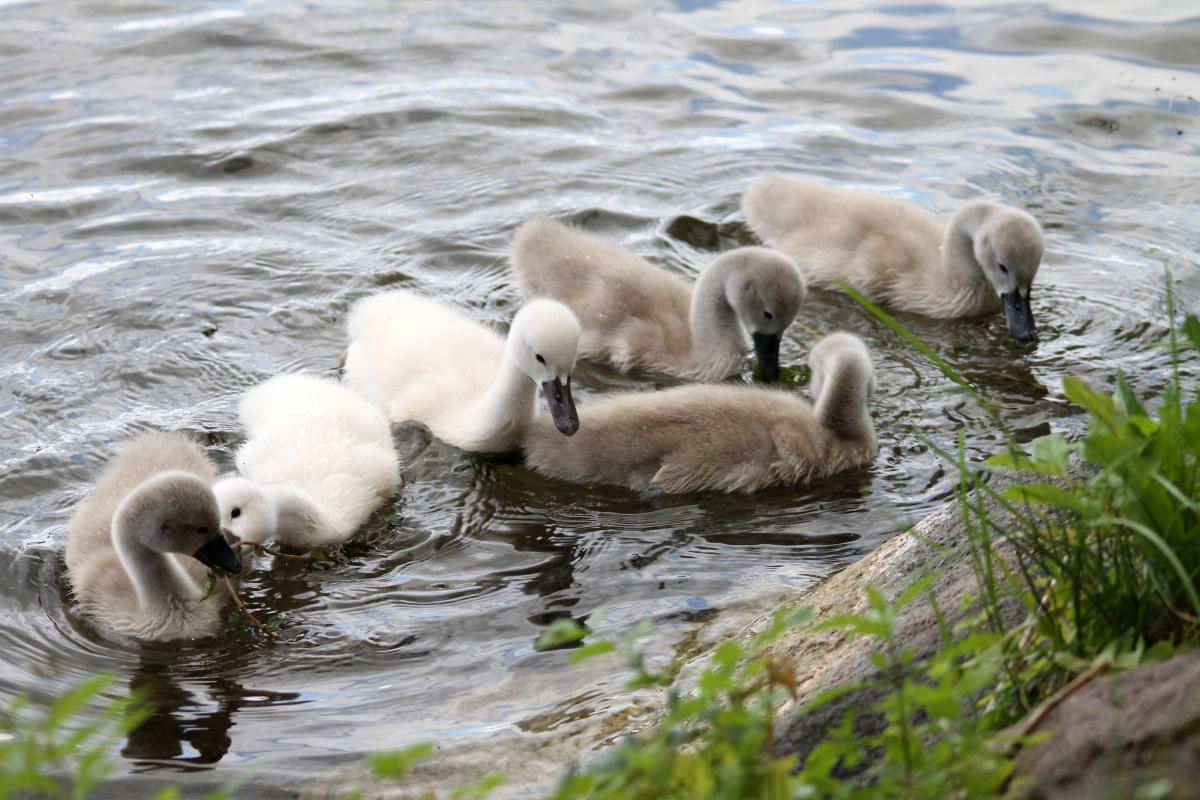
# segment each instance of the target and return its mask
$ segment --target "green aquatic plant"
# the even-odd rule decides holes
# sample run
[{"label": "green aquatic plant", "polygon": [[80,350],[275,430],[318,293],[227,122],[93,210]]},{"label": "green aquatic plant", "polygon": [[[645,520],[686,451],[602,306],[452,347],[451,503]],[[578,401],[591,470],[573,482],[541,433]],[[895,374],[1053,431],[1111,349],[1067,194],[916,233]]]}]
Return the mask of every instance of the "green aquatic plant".
[{"label": "green aquatic plant", "polygon": [[1054,636],[1083,658],[1114,642],[1128,648],[1142,642],[1195,643],[1200,617],[1200,470],[1200,397],[1185,401],[1177,380],[1164,392],[1155,414],[1148,411],[1120,376],[1112,394],[1095,391],[1077,379],[1063,379],[1066,397],[1090,412],[1088,433],[1074,443],[1057,434],[1035,441],[1029,452],[1003,453],[988,460],[991,467],[1052,476],[1056,481],[1019,481],[1004,492],[1006,498],[1032,507],[1037,520],[1032,532],[1020,536],[1020,544],[1048,578],[1043,596],[1045,624],[1059,627]]},{"label": "green aquatic plant", "polygon": [[[781,388],[791,389],[800,388],[811,380],[811,369],[806,365],[791,367],[782,364],[779,368],[779,377],[774,384]],[[764,382],[761,366],[756,360],[752,369],[750,383],[759,384]]]}]

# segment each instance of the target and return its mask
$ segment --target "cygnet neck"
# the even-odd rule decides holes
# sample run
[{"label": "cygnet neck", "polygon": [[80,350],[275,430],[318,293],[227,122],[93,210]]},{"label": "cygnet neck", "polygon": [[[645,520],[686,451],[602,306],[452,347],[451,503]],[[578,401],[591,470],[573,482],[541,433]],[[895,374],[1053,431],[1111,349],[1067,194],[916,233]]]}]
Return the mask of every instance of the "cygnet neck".
[{"label": "cygnet neck", "polygon": [[948,281],[952,303],[956,313],[967,314],[987,310],[998,303],[998,295],[975,256],[975,242],[982,229],[993,215],[996,208],[993,204],[983,201],[974,201],[963,206],[950,220],[946,227],[942,247],[942,265]]},{"label": "cygnet neck", "polygon": [[945,229],[942,251],[944,268],[962,281],[988,283],[975,256],[975,239],[980,230],[993,213],[992,204],[976,201],[967,204],[952,216]]},{"label": "cygnet neck", "polygon": [[140,608],[144,611],[151,613],[167,607],[172,599],[195,600],[199,595],[199,590],[171,555],[154,550],[142,545],[135,531],[125,527],[124,523],[118,518],[113,521],[113,542],[117,554],[134,587]]},{"label": "cygnet neck", "polygon": [[729,281],[734,271],[733,262],[719,257],[702,272],[693,289],[689,318],[692,341],[692,360],[698,367],[713,366],[713,373],[726,374],[728,365],[738,362],[748,346],[747,338],[729,297]]},{"label": "cygnet neck", "polygon": [[515,329],[510,335],[502,358],[492,383],[481,397],[473,404],[469,413],[470,420],[466,426],[475,433],[469,438],[478,441],[489,441],[516,430],[535,416],[536,387],[532,379],[519,367],[513,352],[515,346]]}]

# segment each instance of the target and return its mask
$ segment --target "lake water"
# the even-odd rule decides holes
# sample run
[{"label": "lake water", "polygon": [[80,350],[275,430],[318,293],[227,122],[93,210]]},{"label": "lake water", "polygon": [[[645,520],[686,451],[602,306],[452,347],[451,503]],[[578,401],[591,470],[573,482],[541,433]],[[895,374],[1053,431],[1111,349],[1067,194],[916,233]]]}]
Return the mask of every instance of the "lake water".
[{"label": "lake water", "polygon": [[[568,669],[564,652],[534,653],[533,641],[552,619],[569,614],[614,637],[644,618],[656,624],[645,646],[659,656],[689,645],[702,629],[800,590],[865,553],[945,500],[953,486],[929,442],[951,449],[960,432],[975,459],[1000,441],[987,416],[918,355],[842,296],[814,292],[783,346],[784,363],[799,364],[818,333],[842,328],[864,335],[878,358],[879,389],[872,408],[882,447],[874,467],[809,488],[741,497],[665,497],[569,486],[533,476],[513,460],[475,460],[412,429],[396,429],[407,486],[359,539],[321,569],[263,559],[244,584],[249,606],[281,636],[271,643],[234,617],[225,636],[195,645],[138,648],[110,640],[72,612],[59,555],[69,512],[121,441],[143,429],[186,430],[226,466],[239,441],[234,406],[245,388],[286,370],[337,371],[349,304],[382,288],[404,286],[446,299],[501,327],[517,303],[506,269],[507,240],[521,220],[547,214],[570,220],[688,275],[749,235],[737,205],[752,177],[777,170],[909,198],[944,216],[978,195],[1028,208],[1047,229],[1047,254],[1032,298],[1042,340],[1019,347],[996,318],[952,322],[904,321],[993,397],[1020,438],[1081,428],[1059,385],[1068,372],[1103,385],[1121,368],[1142,391],[1166,381],[1164,267],[1174,270],[1179,305],[1193,309],[1200,294],[1200,19],[1179,2],[889,4],[695,0],[590,3],[0,2],[0,700],[22,692],[42,697],[101,669],[152,693],[156,716],[121,746],[118,775],[128,783],[181,782],[191,790],[252,774],[256,795],[283,794],[360,761],[363,753],[428,740],[481,759],[635,708],[611,668]],[[575,378],[580,405],[612,389],[655,385],[584,365]]]}]

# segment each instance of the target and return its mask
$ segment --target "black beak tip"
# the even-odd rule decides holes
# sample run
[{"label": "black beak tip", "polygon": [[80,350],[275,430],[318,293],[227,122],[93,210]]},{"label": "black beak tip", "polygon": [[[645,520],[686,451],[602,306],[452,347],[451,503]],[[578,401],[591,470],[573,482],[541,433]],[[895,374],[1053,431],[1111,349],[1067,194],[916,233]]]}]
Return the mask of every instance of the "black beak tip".
[{"label": "black beak tip", "polygon": [[579,417],[572,396],[570,386],[570,377],[565,382],[555,379],[543,383],[543,389],[551,414],[554,425],[559,432],[567,436],[572,436],[577,432],[580,426]]},{"label": "black beak tip", "polygon": [[1036,341],[1038,337],[1028,294],[1022,295],[1019,291],[1015,290],[1002,295],[1006,323],[1017,342],[1027,343]]},{"label": "black beak tip", "polygon": [[764,383],[774,383],[780,379],[779,352],[782,336],[778,333],[753,332],[752,337],[756,357],[758,361],[761,378]]},{"label": "black beak tip", "polygon": [[222,533],[209,540],[193,554],[196,559],[210,568],[219,568],[230,574],[239,574],[242,569],[241,561]]}]

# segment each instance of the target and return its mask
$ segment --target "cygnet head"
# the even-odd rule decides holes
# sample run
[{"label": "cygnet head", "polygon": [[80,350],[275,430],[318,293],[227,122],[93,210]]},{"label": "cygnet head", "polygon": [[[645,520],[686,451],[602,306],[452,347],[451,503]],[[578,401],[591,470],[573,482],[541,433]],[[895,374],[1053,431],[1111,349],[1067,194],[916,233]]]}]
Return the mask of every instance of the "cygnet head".
[{"label": "cygnet head", "polygon": [[789,257],[773,249],[762,247],[743,247],[725,253],[709,267],[727,268],[728,274],[725,283],[725,296],[742,326],[751,336],[764,382],[773,382],[779,379],[779,350],[783,332],[792,324],[806,298],[807,288],[802,273]]},{"label": "cygnet head", "polygon": [[976,229],[973,239],[974,256],[987,279],[1002,299],[1007,325],[1018,341],[1030,341],[1037,338],[1030,302],[1030,290],[1043,256],[1044,240],[1041,228],[1035,219],[1027,213],[1011,207],[979,203],[989,208],[984,220]]},{"label": "cygnet head", "polygon": [[118,547],[135,546],[161,554],[176,553],[192,556],[211,568],[219,568],[233,574],[241,572],[241,563],[223,535],[217,502],[208,484],[192,473],[180,471],[167,471],[154,476],[137,486],[119,505],[114,514],[114,532],[119,532]]},{"label": "cygnet head", "polygon": [[865,400],[875,393],[876,383],[872,358],[866,344],[858,336],[845,332],[834,332],[823,337],[811,350],[808,359],[811,372],[810,389],[814,401],[819,400],[831,373],[838,369],[839,364],[851,363],[855,365],[854,377],[861,385],[861,397]]},{"label": "cygnet head", "polygon": [[261,545],[277,534],[277,509],[257,484],[243,477],[231,476],[222,479],[212,486],[219,508],[221,522],[237,541],[244,541]]},{"label": "cygnet head", "polygon": [[508,338],[508,354],[520,369],[543,389],[556,429],[569,437],[579,429],[579,419],[571,393],[570,381],[576,358],[580,333],[580,324],[569,308],[558,302],[546,299],[538,299],[527,303],[514,317]]}]

